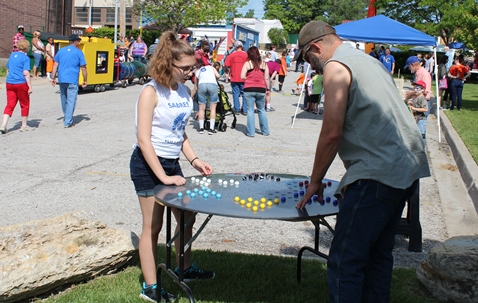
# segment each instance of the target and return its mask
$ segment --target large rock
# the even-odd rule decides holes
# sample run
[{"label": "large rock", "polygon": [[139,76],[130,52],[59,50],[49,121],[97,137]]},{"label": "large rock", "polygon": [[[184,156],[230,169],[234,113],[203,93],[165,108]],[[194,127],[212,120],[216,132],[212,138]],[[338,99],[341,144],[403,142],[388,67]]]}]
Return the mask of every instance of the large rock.
[{"label": "large rock", "polygon": [[14,302],[42,294],[57,287],[86,280],[99,275],[111,272],[125,264],[133,255],[135,248],[128,232],[108,227],[99,222],[85,219],[78,213],[73,213],[51,219],[38,221],[12,226],[0,227],[0,302]]},{"label": "large rock", "polygon": [[417,269],[417,278],[426,286],[433,296],[442,301],[447,301],[464,303],[473,302],[478,302],[478,236],[461,236],[448,239],[448,240],[433,247],[427,257],[427,260]]}]

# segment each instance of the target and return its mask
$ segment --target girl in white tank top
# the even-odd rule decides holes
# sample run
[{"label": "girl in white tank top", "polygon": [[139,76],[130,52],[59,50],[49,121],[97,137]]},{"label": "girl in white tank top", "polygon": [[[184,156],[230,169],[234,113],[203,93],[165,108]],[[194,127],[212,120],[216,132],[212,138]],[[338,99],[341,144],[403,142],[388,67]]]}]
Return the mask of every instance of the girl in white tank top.
[{"label": "girl in white tank top", "polygon": [[[182,84],[187,75],[192,71],[195,64],[194,50],[187,42],[176,38],[175,32],[170,31],[164,33],[161,37],[156,50],[151,60],[148,73],[154,79],[143,88],[136,105],[136,133],[137,139],[130,163],[131,178],[134,184],[140,205],[143,221],[139,247],[140,262],[144,280],[140,297],[156,303],[165,300],[174,301],[174,297],[161,288],[160,297],[156,297],[156,265],[155,261],[157,242],[162,226],[164,206],[156,203],[153,190],[156,185],[160,184],[180,186],[185,184],[187,180],[183,177],[179,161],[181,151],[189,163],[204,176],[211,175],[212,167],[197,157],[184,130],[192,110],[192,101],[187,87]],[[195,266],[191,266],[190,248],[184,254],[184,279],[188,274],[197,279],[209,279],[215,277],[212,271],[200,270]],[[192,224],[188,224],[185,231],[185,242],[189,242],[192,235]],[[185,221],[195,214],[185,212]],[[178,210],[172,209],[177,221]],[[175,249],[178,254],[180,249]]]}]

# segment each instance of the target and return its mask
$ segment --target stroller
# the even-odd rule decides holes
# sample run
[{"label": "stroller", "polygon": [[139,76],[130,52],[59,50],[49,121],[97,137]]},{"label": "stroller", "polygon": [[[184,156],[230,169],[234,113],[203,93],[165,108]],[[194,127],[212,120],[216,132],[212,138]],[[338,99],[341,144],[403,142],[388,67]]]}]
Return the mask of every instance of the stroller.
[{"label": "stroller", "polygon": [[[215,127],[218,131],[225,132],[227,129],[227,125],[224,120],[226,116],[233,115],[233,120],[231,124],[231,128],[235,130],[237,120],[236,116],[233,110],[227,94],[224,90],[224,86],[218,83],[219,91],[218,89],[219,101],[216,107],[216,112]],[[209,120],[205,120],[205,128],[208,129],[210,128]],[[205,117],[209,117],[210,113],[209,109],[207,107]]]}]

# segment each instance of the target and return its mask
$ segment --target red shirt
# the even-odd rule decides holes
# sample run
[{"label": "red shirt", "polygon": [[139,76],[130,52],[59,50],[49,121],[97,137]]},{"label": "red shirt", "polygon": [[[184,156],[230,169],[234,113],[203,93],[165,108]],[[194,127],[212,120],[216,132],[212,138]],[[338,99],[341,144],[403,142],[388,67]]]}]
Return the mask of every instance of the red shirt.
[{"label": "red shirt", "polygon": [[202,59],[203,62],[205,66],[207,66],[211,65],[211,62],[208,55],[204,53],[200,50],[196,50],[195,53],[195,58],[198,59]]},{"label": "red shirt", "polygon": [[468,68],[464,65],[458,64],[451,66],[449,72],[451,75],[457,77],[457,78],[462,80],[468,72]]},{"label": "red shirt", "polygon": [[245,81],[240,78],[243,65],[248,60],[248,56],[246,52],[242,51],[237,51],[237,50],[231,54],[226,58],[225,65],[226,66],[230,67],[230,81],[233,82],[238,82],[242,83]]}]

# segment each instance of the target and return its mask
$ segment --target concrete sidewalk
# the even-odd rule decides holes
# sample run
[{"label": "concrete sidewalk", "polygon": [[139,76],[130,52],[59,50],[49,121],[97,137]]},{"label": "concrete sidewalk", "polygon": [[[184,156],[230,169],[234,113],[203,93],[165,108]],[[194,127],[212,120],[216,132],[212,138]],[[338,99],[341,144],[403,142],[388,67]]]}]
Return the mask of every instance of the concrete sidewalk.
[{"label": "concrete sidewalk", "polygon": [[[35,129],[30,132],[20,133],[20,109],[16,109],[10,122],[8,134],[0,136],[0,207],[2,215],[0,225],[8,225],[55,216],[74,211],[82,211],[88,217],[137,234],[141,233],[141,214],[132,183],[129,178],[129,160],[135,140],[134,127],[134,107],[142,86],[136,84],[125,88],[116,87],[103,93],[95,93],[91,90],[84,91],[79,96],[74,118],[77,125],[70,129],[63,129],[58,87],[52,87],[46,79],[34,79],[29,125]],[[271,135],[266,137],[258,134],[252,139],[245,135],[246,117],[239,115],[236,129],[229,129],[211,136],[197,133],[197,123],[191,120],[186,130],[198,157],[211,163],[217,173],[234,172],[255,172],[286,173],[310,175],[313,163],[316,145],[322,122],[321,116],[299,110],[293,128],[292,123],[299,97],[290,93],[299,74],[290,71],[284,84],[284,93],[272,92],[272,105],[276,110],[267,114]],[[445,155],[450,167],[456,166],[450,154],[443,154],[444,145],[434,144],[433,123],[428,123],[428,147],[433,173],[432,177],[421,180],[421,220],[423,231],[423,253],[407,252],[408,240],[397,235],[396,264],[400,266],[415,266],[423,260],[429,248],[453,235],[476,233],[478,222],[468,194],[459,175],[448,177],[448,173],[458,173],[444,168],[440,161]],[[308,222],[297,223],[277,221],[246,220],[214,217],[193,247],[238,252],[293,256],[301,246],[313,244],[313,226]],[[339,180],[345,171],[339,158],[335,158],[326,177]],[[180,159],[185,176],[198,175],[185,159]],[[332,235],[324,230],[322,247],[326,252]],[[4,84],[0,84],[0,104],[5,104]],[[232,119],[229,115],[226,120],[229,127]],[[230,85],[225,83],[226,91],[230,92]],[[447,178],[457,182],[453,187]],[[454,207],[444,206],[444,200]],[[462,228],[463,220],[468,223]],[[334,219],[328,221],[333,225]],[[198,221],[205,216],[200,215]]]}]

